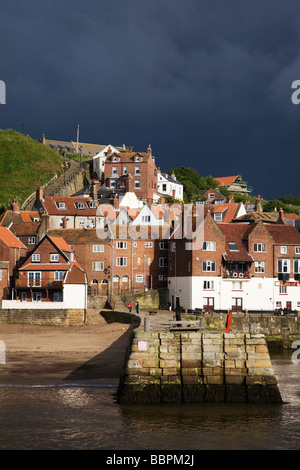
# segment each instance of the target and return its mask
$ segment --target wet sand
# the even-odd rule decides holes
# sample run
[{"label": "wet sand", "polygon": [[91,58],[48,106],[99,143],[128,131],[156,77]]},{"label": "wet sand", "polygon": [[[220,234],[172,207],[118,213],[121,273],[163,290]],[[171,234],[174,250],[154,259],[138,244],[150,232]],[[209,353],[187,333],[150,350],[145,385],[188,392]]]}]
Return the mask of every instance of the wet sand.
[{"label": "wet sand", "polygon": [[5,363],[0,365],[0,385],[55,385],[71,383],[78,384],[82,383],[116,385],[118,384],[124,362],[124,358],[133,326],[119,323],[108,323],[100,315],[95,322],[89,320],[87,325],[76,327],[61,327],[25,325],[12,325],[0,324],[0,340],[5,342]]}]

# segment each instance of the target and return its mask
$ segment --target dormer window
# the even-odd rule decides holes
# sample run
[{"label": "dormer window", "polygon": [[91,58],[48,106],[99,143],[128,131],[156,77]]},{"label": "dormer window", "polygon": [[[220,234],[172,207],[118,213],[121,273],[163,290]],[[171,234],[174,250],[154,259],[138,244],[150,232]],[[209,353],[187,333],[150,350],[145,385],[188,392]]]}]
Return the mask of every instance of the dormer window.
[{"label": "dormer window", "polygon": [[83,202],[77,202],[79,203],[75,203],[75,207],[78,209],[82,210],[85,209],[85,206]]},{"label": "dormer window", "polygon": [[59,254],[57,253],[53,253],[51,254],[50,255],[50,262],[58,262],[59,260]]},{"label": "dormer window", "polygon": [[40,261],[40,254],[35,253],[35,254],[32,255],[32,262],[35,262],[39,263]]},{"label": "dormer window", "polygon": [[135,160],[137,162],[141,161],[141,160],[140,156],[136,155]]},{"label": "dormer window", "polygon": [[113,162],[117,162],[118,161],[118,157],[116,156],[115,155],[112,159]]},{"label": "dormer window", "polygon": [[66,209],[66,206],[65,202],[59,201],[60,202],[56,202],[56,205],[58,209]]}]

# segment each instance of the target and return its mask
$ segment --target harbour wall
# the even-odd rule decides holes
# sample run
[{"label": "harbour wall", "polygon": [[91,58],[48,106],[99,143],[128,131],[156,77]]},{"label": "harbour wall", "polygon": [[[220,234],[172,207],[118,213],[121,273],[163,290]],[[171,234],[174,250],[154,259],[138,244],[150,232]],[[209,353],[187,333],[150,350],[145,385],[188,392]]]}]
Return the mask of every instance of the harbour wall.
[{"label": "harbour wall", "polygon": [[129,405],[171,403],[175,404],[186,403],[218,402],[237,403],[281,403],[282,401],[276,378],[274,374],[265,338],[261,335],[234,333],[187,331],[170,332],[164,331],[142,331],[138,329],[134,331],[128,350],[118,390],[117,398],[119,403]]},{"label": "harbour wall", "polygon": [[24,324],[50,326],[80,326],[84,324],[86,314],[84,309],[8,309],[0,309],[0,323],[11,324]]}]

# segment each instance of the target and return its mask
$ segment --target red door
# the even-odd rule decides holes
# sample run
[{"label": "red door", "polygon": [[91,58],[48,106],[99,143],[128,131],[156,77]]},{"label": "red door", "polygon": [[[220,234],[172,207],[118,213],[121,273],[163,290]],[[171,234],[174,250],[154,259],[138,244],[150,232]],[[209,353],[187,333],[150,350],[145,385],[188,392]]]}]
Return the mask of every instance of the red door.
[{"label": "red door", "polygon": [[232,312],[242,312],[243,304],[242,298],[232,298]]}]

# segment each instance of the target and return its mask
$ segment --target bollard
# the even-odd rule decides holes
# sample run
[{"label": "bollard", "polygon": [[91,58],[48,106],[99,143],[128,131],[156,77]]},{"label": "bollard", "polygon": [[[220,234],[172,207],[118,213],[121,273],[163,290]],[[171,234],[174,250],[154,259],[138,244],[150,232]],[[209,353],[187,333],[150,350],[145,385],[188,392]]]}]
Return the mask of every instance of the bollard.
[{"label": "bollard", "polygon": [[145,316],[144,321],[144,330],[145,332],[150,331],[150,318],[146,318]]}]

